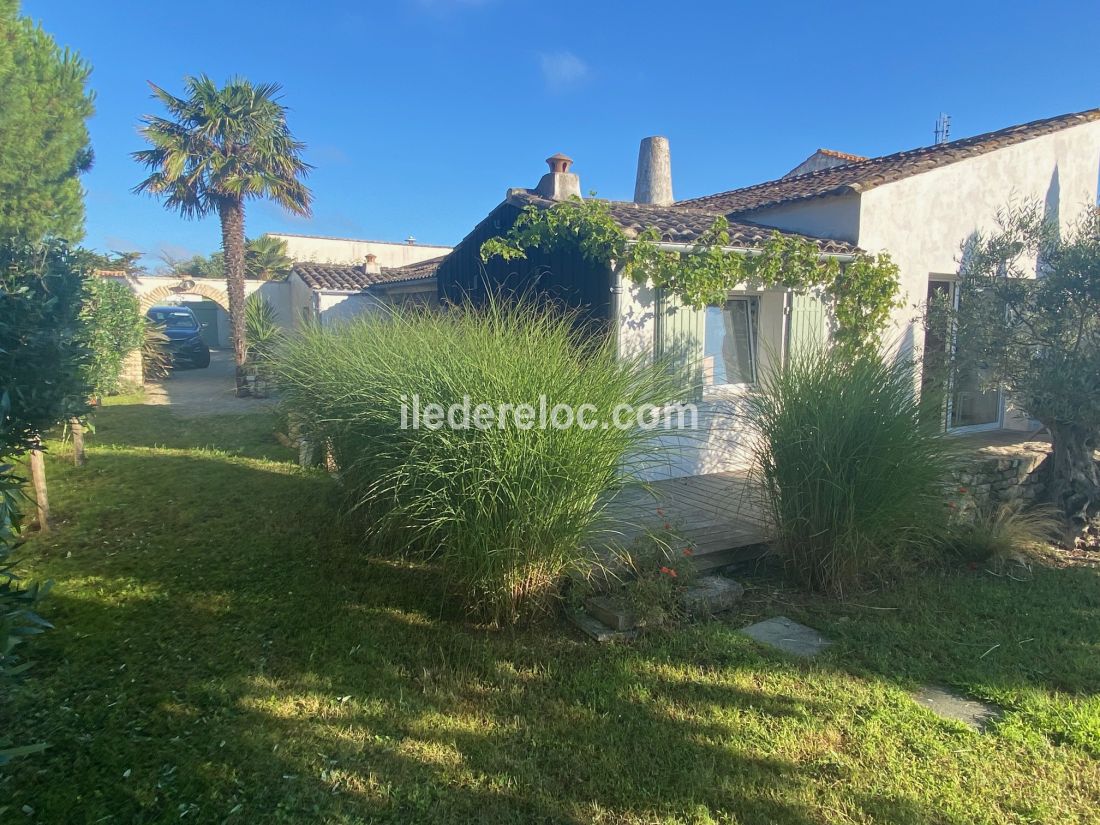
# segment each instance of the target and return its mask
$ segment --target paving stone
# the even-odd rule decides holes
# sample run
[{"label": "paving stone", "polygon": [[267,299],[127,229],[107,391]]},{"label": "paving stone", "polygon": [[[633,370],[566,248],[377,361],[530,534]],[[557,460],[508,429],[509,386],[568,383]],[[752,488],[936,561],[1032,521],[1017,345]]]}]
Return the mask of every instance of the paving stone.
[{"label": "paving stone", "polygon": [[741,632],[760,643],[797,656],[812,658],[821,652],[832,643],[815,630],[783,616],[779,616],[743,628]]},{"label": "paving stone", "polygon": [[686,613],[692,616],[709,615],[731,609],[744,595],[744,587],[734,580],[718,575],[706,575],[693,580],[681,596],[681,603]]},{"label": "paving stone", "polygon": [[639,626],[640,622],[639,618],[634,611],[616,604],[612,599],[602,596],[596,596],[585,600],[586,611],[602,623],[614,630],[621,631],[631,630]]},{"label": "paving stone", "polygon": [[975,730],[980,731],[990,722],[1000,717],[1000,709],[993,705],[971,699],[940,686],[926,685],[914,695],[914,699],[920,704],[945,719],[961,722]]},{"label": "paving stone", "polygon": [[589,614],[577,611],[569,614],[570,620],[584,633],[598,642],[624,641],[636,638],[637,630],[629,630],[621,631],[610,628]]}]

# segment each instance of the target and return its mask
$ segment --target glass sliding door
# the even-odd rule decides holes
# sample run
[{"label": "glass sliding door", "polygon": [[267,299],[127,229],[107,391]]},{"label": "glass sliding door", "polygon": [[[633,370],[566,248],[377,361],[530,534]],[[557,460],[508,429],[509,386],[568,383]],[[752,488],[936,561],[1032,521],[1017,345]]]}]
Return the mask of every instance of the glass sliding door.
[{"label": "glass sliding door", "polygon": [[[988,371],[979,365],[965,365],[969,359],[960,358],[959,342],[951,330],[946,329],[939,333],[930,330],[926,335],[925,350],[925,386],[930,387],[935,375],[930,371],[937,357],[941,358],[946,350],[947,360],[947,387],[946,424],[948,430],[983,429],[994,429],[1002,426],[1004,402],[1002,390],[990,384]],[[929,282],[928,297],[930,305],[935,300],[946,301],[957,310],[959,306],[960,294],[955,284],[948,281],[934,280]]]}]

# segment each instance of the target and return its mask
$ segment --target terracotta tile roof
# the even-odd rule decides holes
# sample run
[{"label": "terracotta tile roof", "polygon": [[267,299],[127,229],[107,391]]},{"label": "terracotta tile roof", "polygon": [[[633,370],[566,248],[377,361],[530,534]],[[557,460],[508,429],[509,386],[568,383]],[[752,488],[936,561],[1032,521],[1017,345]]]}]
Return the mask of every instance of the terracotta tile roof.
[{"label": "terracotta tile roof", "polygon": [[815,154],[819,154],[851,162],[855,162],[867,160],[867,157],[825,148],[819,148]]},{"label": "terracotta tile roof", "polygon": [[[622,201],[604,201],[609,208],[611,216],[622,229],[628,238],[636,237],[647,228],[653,227],[659,232],[662,241],[672,243],[691,243],[697,240],[712,226],[715,219],[724,215],[718,210],[685,207],[680,205],[660,206]],[[845,242],[782,231],[766,225],[740,220],[728,220],[731,246],[750,249],[761,247],[775,232],[809,239],[817,243],[822,252],[844,254],[855,252],[857,248]],[[521,208],[529,204],[546,209],[557,202],[539,196],[527,190],[511,190],[508,201]]]},{"label": "terracotta tile roof", "polygon": [[295,262],[292,272],[298,275],[309,288],[319,290],[361,291],[377,286],[428,280],[435,277],[436,271],[446,256],[441,256],[401,267],[382,267],[380,273],[367,273],[362,265],[348,264],[332,264],[309,262]]},{"label": "terracotta tile roof", "polygon": [[676,205],[706,209],[733,214],[759,208],[812,198],[860,192],[936,168],[1068,128],[1100,119],[1100,109],[1092,109],[1027,123],[950,142],[868,159],[784,179],[775,180],[740,189],[682,201]]}]

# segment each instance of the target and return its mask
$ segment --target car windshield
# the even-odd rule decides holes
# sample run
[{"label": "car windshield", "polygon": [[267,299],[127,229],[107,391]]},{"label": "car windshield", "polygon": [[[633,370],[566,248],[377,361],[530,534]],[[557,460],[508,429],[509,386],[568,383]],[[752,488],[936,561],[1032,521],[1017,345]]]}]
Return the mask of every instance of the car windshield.
[{"label": "car windshield", "polygon": [[197,329],[197,323],[190,310],[165,310],[155,309],[148,312],[148,317],[156,324],[169,329]]}]

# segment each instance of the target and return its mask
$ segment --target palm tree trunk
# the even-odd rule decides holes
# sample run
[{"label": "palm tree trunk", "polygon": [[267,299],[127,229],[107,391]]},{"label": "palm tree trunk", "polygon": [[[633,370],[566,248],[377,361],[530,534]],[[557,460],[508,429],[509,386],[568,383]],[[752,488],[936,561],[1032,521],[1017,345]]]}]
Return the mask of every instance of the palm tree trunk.
[{"label": "palm tree trunk", "polygon": [[244,364],[247,356],[245,326],[245,252],[244,205],[241,199],[226,198],[219,205],[219,216],[221,221],[222,239],[232,335],[236,368],[236,387],[238,396],[248,395]]}]

